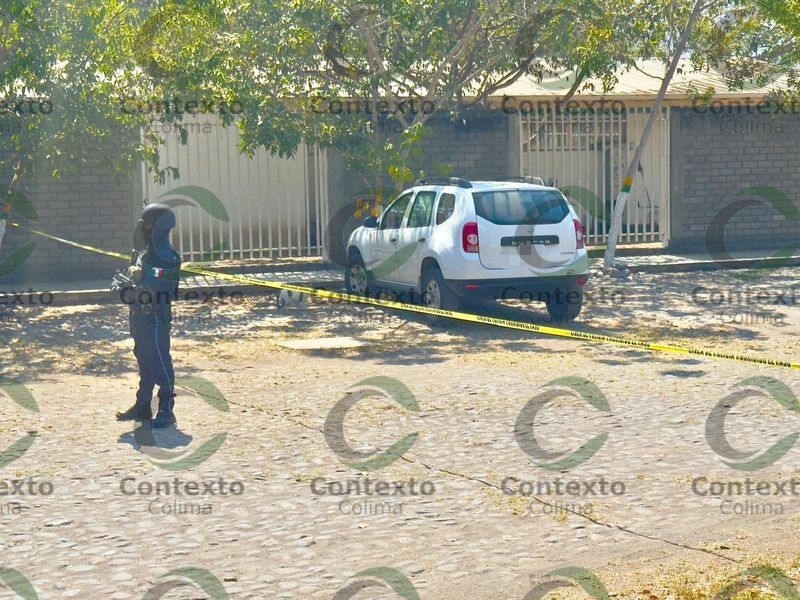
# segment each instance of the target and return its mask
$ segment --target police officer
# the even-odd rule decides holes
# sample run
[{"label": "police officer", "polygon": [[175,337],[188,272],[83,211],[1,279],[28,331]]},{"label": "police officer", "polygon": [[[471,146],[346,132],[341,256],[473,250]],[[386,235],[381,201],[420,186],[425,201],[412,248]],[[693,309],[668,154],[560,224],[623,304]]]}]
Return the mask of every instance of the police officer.
[{"label": "police officer", "polygon": [[117,421],[138,421],[149,423],[152,418],[151,402],[154,389],[158,384],[158,413],[152,423],[152,428],[164,428],[178,424],[174,414],[175,380],[172,360],[170,354],[171,302],[178,289],[181,261],[180,257],[170,243],[170,232],[176,225],[175,213],[167,206],[162,204],[151,204],[143,210],[134,234],[134,248],[129,269],[116,277],[112,289],[121,292],[123,301],[130,306],[130,332],[134,340],[134,353],[137,360],[140,380],[135,404],[125,412],[117,413]]}]

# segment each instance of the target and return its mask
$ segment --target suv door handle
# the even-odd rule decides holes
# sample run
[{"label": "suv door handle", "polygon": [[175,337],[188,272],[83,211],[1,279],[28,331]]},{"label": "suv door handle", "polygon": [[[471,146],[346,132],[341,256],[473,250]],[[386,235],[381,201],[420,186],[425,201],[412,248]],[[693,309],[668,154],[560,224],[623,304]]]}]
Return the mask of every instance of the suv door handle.
[{"label": "suv door handle", "polygon": [[426,240],[426,238],[424,237],[422,237],[418,239],[418,242],[425,242]]},{"label": "suv door handle", "polygon": [[395,243],[398,241],[398,238],[390,238],[390,240],[388,241]]}]

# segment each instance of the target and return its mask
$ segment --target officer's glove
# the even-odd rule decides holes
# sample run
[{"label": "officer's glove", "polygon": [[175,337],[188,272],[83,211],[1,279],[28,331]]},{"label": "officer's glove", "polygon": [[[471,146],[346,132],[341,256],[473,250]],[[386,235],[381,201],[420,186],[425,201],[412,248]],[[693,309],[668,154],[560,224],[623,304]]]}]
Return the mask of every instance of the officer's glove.
[{"label": "officer's glove", "polygon": [[142,271],[141,267],[133,265],[133,266],[128,267],[127,271],[127,275],[129,279],[133,282],[137,284],[141,282],[142,276]]},{"label": "officer's glove", "polygon": [[123,295],[126,290],[136,290],[136,284],[129,276],[127,270],[125,271],[117,271],[112,278],[111,288],[111,292],[120,297],[120,301],[124,303]]}]

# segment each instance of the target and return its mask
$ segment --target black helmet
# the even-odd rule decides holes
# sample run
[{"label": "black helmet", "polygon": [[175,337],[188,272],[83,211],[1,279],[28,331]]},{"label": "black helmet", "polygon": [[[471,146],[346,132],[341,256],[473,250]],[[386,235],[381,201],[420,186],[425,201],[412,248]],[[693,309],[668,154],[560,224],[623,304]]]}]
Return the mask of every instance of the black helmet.
[{"label": "black helmet", "polygon": [[142,223],[150,225],[157,229],[167,230],[168,231],[176,227],[176,218],[174,213],[169,206],[157,203],[148,205],[143,211],[139,220]]}]

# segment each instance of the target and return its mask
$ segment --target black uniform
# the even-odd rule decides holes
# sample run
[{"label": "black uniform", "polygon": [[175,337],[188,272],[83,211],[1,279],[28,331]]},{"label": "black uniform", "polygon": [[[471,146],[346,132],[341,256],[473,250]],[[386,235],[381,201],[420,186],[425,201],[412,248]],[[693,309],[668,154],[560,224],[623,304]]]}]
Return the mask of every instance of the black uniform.
[{"label": "black uniform", "polygon": [[175,379],[170,350],[170,336],[172,315],[171,303],[178,290],[181,260],[169,241],[170,231],[176,224],[174,213],[166,205],[154,204],[145,208],[139,221],[134,238],[134,249],[128,271],[115,279],[115,289],[121,292],[121,298],[130,306],[130,333],[134,340],[134,353],[138,363],[140,380],[135,405],[127,411],[117,414],[117,420],[135,420],[149,422],[152,417],[151,401],[154,389],[158,386],[159,410],[152,427],[166,427],[176,424],[174,413]]}]

